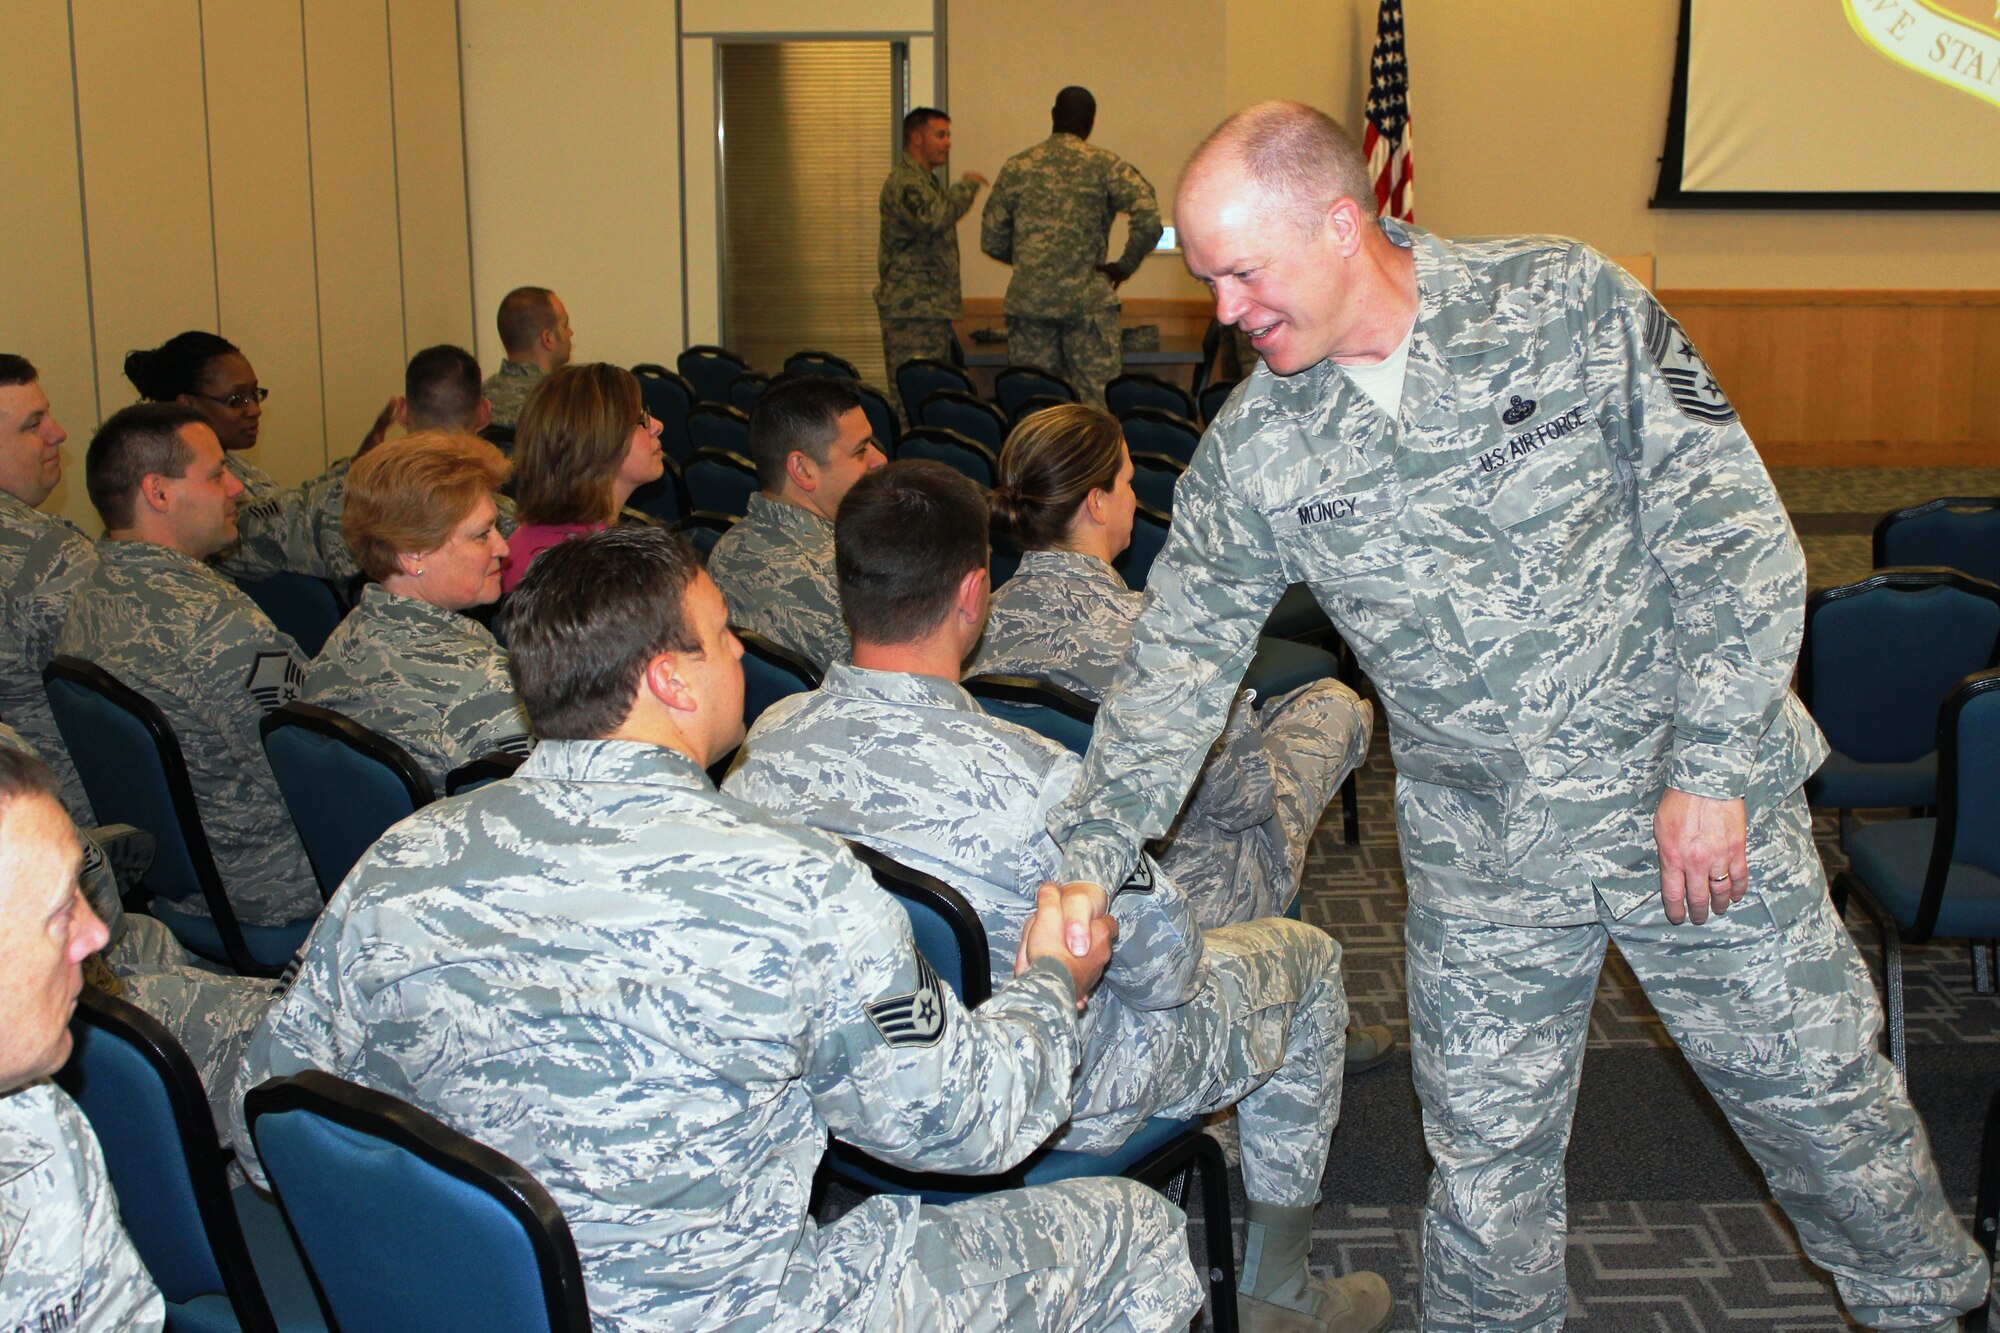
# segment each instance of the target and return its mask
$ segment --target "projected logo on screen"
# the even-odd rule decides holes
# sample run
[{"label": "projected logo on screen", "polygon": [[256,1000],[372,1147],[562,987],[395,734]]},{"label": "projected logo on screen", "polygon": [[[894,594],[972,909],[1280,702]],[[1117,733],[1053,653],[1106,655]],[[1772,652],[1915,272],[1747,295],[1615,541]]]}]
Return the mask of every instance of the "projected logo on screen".
[{"label": "projected logo on screen", "polygon": [[1874,48],[1898,64],[2000,107],[2000,4],[1992,0],[1843,0],[1846,16],[1858,34]]}]

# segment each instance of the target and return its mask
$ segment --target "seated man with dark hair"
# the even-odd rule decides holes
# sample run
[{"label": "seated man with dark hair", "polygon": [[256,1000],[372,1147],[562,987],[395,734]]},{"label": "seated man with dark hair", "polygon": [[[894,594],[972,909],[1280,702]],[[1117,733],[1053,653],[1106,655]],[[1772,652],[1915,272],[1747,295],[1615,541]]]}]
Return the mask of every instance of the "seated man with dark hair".
[{"label": "seated man with dark hair", "polygon": [[404,394],[394,401],[395,421],[410,433],[433,431],[476,435],[492,422],[492,406],[484,394],[478,362],[468,351],[454,345],[441,344],[419,350],[406,366]]},{"label": "seated man with dark hair", "polygon": [[726,596],[733,627],[755,632],[810,660],[821,670],[848,657],[849,647],[833,575],[833,522],[848,488],[885,461],[853,383],[841,378],[800,376],[772,383],[750,413],[749,447],[758,472],[760,493],[751,497],[746,515],[718,540],[709,558],[709,571]]},{"label": "seated man with dark hair", "polygon": [[[681,535],[633,526],[585,535],[542,552],[512,595],[507,619],[515,683],[541,743],[514,778],[428,808],[393,828],[355,867],[305,946],[297,979],[255,1038],[239,1084],[315,1067],[398,1095],[521,1163],[553,1194],[577,1240],[596,1328],[809,1328],[1180,1329],[1201,1298],[1174,1207],[1128,1180],[1092,1178],[928,1208],[911,1197],[875,1196],[821,1228],[807,1206],[828,1131],[908,1167],[995,1173],[1017,1163],[1068,1116],[1080,1003],[1108,958],[1108,922],[1077,957],[1066,947],[1057,888],[1004,923],[1020,968],[976,1014],[965,1010],[915,953],[906,914],[837,843],[715,792],[703,769],[741,739],[742,672],[721,596]],[[234,1136],[246,1163],[254,1145],[239,1125]],[[908,1021],[918,998],[935,1017]]]},{"label": "seated man with dark hair", "polygon": [[495,318],[506,358],[482,386],[484,396],[490,403],[491,423],[512,430],[528,397],[546,375],[571,363],[573,348],[573,332],[566,306],[556,294],[545,287],[521,286],[506,293]]},{"label": "seated man with dark hair", "polygon": [[[975,483],[941,464],[918,460],[892,464],[853,486],[835,524],[839,592],[853,640],[853,665],[835,665],[818,691],[781,700],[761,716],[725,789],[782,815],[866,844],[950,883],[969,899],[987,929],[996,983],[1007,975],[1009,925],[1062,860],[1048,823],[1082,772],[1077,758],[1055,742],[986,714],[958,683],[959,669],[984,629],[988,600],[987,502]],[[1083,1019],[1083,1051],[1070,1124],[1053,1142],[1072,1150],[1109,1152],[1152,1116],[1187,1118],[1236,1106],[1249,1226],[1239,1305],[1244,1329],[1372,1331],[1386,1326],[1394,1309],[1385,1283],[1372,1272],[1319,1280],[1307,1268],[1313,1220],[1340,1100],[1346,1003],[1337,944],[1317,927],[1270,918],[1201,932],[1183,892],[1149,860],[1107,906],[1121,927],[1103,989]],[[1095,885],[1064,889],[1074,931],[1106,909]]]},{"label": "seated man with dark hair", "polygon": [[[85,456],[87,491],[106,528],[93,574],[78,588],[55,652],[90,660],[159,707],[176,734],[211,851],[236,914],[249,926],[281,927],[316,914],[322,902],[310,865],[262,749],[259,724],[266,713],[295,698],[305,676],[305,655],[246,595],[204,561],[235,540],[237,500],[245,488],[225,467],[222,445],[203,415],[185,405],[148,403],[122,409],[100,427]],[[205,912],[197,897],[180,904],[185,911]]]}]

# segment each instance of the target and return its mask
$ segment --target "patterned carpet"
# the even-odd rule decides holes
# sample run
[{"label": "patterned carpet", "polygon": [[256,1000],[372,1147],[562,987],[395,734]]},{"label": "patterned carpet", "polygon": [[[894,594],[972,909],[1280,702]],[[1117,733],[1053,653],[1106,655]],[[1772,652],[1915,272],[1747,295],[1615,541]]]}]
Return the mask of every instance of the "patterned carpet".
[{"label": "patterned carpet", "polygon": [[[1780,1330],[1786,1333],[1853,1328],[1840,1309],[1829,1277],[1806,1262],[1789,1227],[1614,949],[1597,997],[1569,1161],[1571,1325],[1589,1330]],[[1337,817],[1322,824],[1308,865],[1305,913],[1342,941],[1349,1000],[1358,1019],[1388,1023],[1405,1045],[1394,1061],[1349,1082],[1316,1236],[1316,1262],[1331,1269],[1370,1268],[1383,1274],[1399,1298],[1396,1329],[1414,1329],[1418,1268],[1417,1225],[1428,1165],[1409,1076],[1402,937],[1405,896],[1390,807],[1392,772],[1381,735],[1360,779],[1362,842],[1343,846]],[[1911,1085],[1954,1204],[1970,1216],[1984,1107],[2000,1080],[2000,999],[1972,993],[1969,951],[1961,941],[1905,949]],[[1774,474],[1807,549],[1811,585],[1826,586],[1866,575],[1874,518],[1885,510],[1947,494],[2000,494],[2000,470],[1895,469],[1782,469]],[[1820,845],[1830,876],[1845,866],[1830,816],[1820,817]],[[1881,951],[1858,910],[1848,920],[1879,979]]]}]

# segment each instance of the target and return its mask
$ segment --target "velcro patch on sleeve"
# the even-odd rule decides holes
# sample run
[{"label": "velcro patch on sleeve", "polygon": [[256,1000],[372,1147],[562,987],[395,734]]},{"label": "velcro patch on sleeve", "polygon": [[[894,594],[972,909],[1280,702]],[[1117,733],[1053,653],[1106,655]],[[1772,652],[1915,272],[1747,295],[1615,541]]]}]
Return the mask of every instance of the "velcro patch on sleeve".
[{"label": "velcro patch on sleeve", "polygon": [[1725,425],[1736,422],[1738,415],[1709,369],[1677,322],[1656,303],[1647,310],[1646,340],[1648,349],[1668,387],[1674,402],[1682,413],[1692,419],[1710,424]]},{"label": "velcro patch on sleeve", "polygon": [[917,987],[909,993],[881,999],[865,1005],[866,1014],[890,1047],[926,1047],[936,1044],[944,1034],[946,1013],[943,985],[927,961],[919,953]]}]

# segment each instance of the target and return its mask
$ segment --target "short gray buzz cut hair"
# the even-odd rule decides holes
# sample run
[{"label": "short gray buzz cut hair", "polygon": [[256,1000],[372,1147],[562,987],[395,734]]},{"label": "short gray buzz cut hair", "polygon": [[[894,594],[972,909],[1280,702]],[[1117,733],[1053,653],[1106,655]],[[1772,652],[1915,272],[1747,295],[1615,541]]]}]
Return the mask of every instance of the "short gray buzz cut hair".
[{"label": "short gray buzz cut hair", "polygon": [[1268,101],[1249,106],[1226,119],[1195,151],[1183,176],[1184,185],[1218,160],[1235,163],[1283,213],[1304,229],[1317,232],[1332,205],[1340,198],[1352,198],[1371,219],[1376,214],[1374,188],[1358,144],[1338,122],[1316,108],[1290,101]]}]

